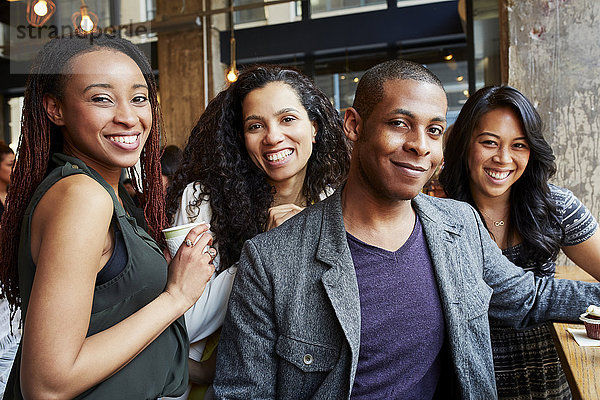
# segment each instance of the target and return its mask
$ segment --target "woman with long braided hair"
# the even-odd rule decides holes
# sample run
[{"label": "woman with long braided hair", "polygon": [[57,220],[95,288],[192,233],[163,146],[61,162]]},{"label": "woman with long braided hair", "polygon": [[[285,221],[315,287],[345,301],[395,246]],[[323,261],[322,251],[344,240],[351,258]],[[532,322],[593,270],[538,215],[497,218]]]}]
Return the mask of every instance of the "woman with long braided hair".
[{"label": "woman with long braided hair", "polygon": [[[182,315],[199,297],[214,269],[204,248],[211,243],[211,235],[203,235],[195,246],[190,244],[208,228],[202,225],[188,233],[189,244],[174,255],[169,267],[158,244],[165,219],[159,160],[159,129],[161,120],[154,79],[148,61],[136,46],[124,39],[103,34],[55,39],[47,43],[34,61],[26,88],[18,155],[2,221],[0,277],[3,291],[13,308],[21,306],[24,323],[23,337],[7,386],[5,398],[152,398],[183,393],[187,382],[187,336]],[[140,160],[143,181],[132,179],[141,192],[142,217],[136,220],[137,211],[119,181],[122,169],[132,167]]]}]

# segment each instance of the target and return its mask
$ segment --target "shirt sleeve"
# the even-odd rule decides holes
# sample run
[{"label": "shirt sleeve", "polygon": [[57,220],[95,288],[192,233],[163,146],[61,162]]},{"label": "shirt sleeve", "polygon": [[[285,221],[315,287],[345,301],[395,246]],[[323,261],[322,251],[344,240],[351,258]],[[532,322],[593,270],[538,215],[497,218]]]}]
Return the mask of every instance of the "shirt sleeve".
[{"label": "shirt sleeve", "polygon": [[598,230],[598,223],[592,214],[578,198],[568,189],[550,185],[551,195],[556,204],[562,225],[565,231],[565,237],[562,246],[570,246],[579,244],[590,238]]},{"label": "shirt sleeve", "polygon": [[[214,274],[200,297],[196,302],[185,314],[186,325],[191,346],[189,357],[197,361],[201,358],[205,343],[204,339],[216,331],[223,323],[234,278],[237,271],[237,267],[231,267],[218,275]],[[203,199],[197,206],[193,206],[201,192],[198,185],[192,182],[185,189],[181,197],[180,204],[174,218],[174,226],[203,221],[210,224],[212,212],[208,198]],[[219,271],[220,256],[218,253],[214,261],[215,268]]]},{"label": "shirt sleeve", "polygon": [[208,198],[203,199],[198,205],[193,205],[196,203],[196,199],[200,194],[200,188],[197,183],[192,182],[185,188],[182,194],[179,206],[175,214],[174,219],[173,226],[177,226],[195,222],[203,222],[210,223],[212,216],[212,212]]},{"label": "shirt sleeve", "polygon": [[227,310],[227,306],[233,283],[237,270],[237,266],[232,266],[218,275],[213,274],[213,276],[206,286],[204,291],[201,296],[196,302],[185,314],[185,318],[189,339],[192,344],[206,338],[217,330],[222,324]]}]

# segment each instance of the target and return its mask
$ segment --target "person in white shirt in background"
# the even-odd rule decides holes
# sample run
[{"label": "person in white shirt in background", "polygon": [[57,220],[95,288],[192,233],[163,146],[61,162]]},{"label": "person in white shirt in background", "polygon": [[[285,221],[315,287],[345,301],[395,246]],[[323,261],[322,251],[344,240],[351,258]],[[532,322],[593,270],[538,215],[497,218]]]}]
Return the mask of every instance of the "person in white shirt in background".
[{"label": "person in white shirt in background", "polygon": [[329,100],[310,79],[293,69],[277,66],[256,66],[243,71],[237,81],[216,96],[209,104],[192,131],[183,155],[182,165],[176,173],[167,196],[167,208],[174,226],[203,221],[210,224],[215,246],[219,252],[214,262],[217,272],[207,286],[203,295],[185,315],[190,343],[190,378],[193,383],[205,385],[203,389],[193,389],[189,398],[202,398],[213,380],[218,330],[223,322],[239,255],[244,241],[279,225],[308,206],[325,198],[345,180],[349,166],[350,148],[343,131],[342,119]]},{"label": "person in white shirt in background", "polygon": [[[21,337],[19,326],[20,316],[20,312],[18,309],[11,325],[9,305],[7,300],[0,291],[0,398],[3,396],[6,384]],[[0,140],[0,217],[5,209],[4,208],[13,165],[14,165],[15,157],[13,150],[7,145]]]},{"label": "person in white shirt in background", "polygon": [[11,369],[19,344],[21,337],[21,333],[19,325],[20,319],[20,310],[17,310],[15,315],[11,323],[9,304],[7,298],[2,298],[0,301],[0,398],[2,398]]}]

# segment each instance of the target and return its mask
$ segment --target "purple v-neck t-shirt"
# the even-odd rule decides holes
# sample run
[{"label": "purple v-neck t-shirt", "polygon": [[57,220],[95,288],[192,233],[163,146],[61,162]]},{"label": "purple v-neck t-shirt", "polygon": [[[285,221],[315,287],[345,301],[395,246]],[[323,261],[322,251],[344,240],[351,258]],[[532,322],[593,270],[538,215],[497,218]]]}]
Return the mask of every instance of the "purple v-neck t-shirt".
[{"label": "purple v-neck t-shirt", "polygon": [[347,233],[348,242],[355,268],[358,283],[361,309],[361,330],[359,359],[351,399],[430,399],[434,397],[441,373],[442,353],[445,337],[445,325],[435,276],[421,224],[418,216],[412,234],[401,248],[392,252],[367,244]]}]

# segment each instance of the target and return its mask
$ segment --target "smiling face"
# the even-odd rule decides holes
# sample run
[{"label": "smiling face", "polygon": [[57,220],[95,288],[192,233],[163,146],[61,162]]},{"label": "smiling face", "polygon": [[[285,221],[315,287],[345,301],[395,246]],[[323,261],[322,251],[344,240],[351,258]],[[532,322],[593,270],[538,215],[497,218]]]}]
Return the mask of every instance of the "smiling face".
[{"label": "smiling face", "polygon": [[395,201],[413,199],[421,190],[442,160],[442,135],[446,127],[446,118],[447,102],[445,92],[439,86],[429,83],[412,80],[391,80],[384,83],[383,87],[384,91],[382,100],[376,104],[366,121],[358,118],[357,134],[355,139],[348,125],[348,112],[345,127],[348,138],[357,141],[353,154],[351,171],[374,196]]},{"label": "smiling face", "polygon": [[120,52],[104,49],[75,56],[71,61],[61,100],[50,97],[45,98],[45,104],[48,116],[57,125],[61,127],[64,139],[64,152],[79,158],[97,171],[110,170],[114,171],[134,165],[138,160],[149,134],[152,123],[152,115],[146,82],[137,64],[128,56]]},{"label": "smiling face", "polygon": [[0,182],[6,186],[10,184],[10,181],[12,169],[15,159],[15,155],[12,153],[7,153],[0,155],[1,160],[0,163]]},{"label": "smiling face", "polygon": [[302,188],[306,173],[307,163],[312,153],[312,148],[317,132],[316,122],[311,121],[296,92],[291,86],[281,82],[271,82],[261,88],[253,90],[244,99],[242,104],[243,112],[243,128],[246,148],[254,164],[267,174],[269,182],[275,186],[292,182]]},{"label": "smiling face", "polygon": [[530,149],[520,120],[511,108],[497,108],[483,115],[472,134],[469,148],[468,163],[471,191],[474,198],[482,196],[495,198],[500,197],[508,197],[512,186],[521,176],[525,170],[529,161]]}]

